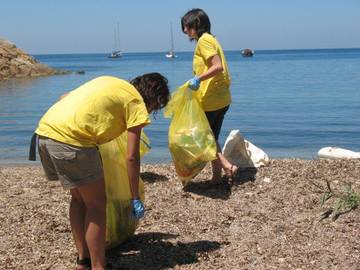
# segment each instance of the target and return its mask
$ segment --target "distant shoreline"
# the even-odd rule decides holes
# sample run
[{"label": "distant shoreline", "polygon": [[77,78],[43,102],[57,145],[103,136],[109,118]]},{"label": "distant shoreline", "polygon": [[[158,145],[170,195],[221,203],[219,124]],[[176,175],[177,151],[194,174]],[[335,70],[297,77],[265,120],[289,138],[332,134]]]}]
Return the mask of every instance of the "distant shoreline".
[{"label": "distant shoreline", "polygon": [[[261,49],[251,48],[253,49],[258,53],[269,53],[290,52],[297,52],[302,51],[306,52],[333,51],[360,51],[360,47],[358,48],[316,48],[294,49]],[[77,52],[69,53],[60,52],[58,53],[38,53],[30,54],[35,57],[38,56],[48,56],[57,55],[55,56],[64,55],[108,55],[108,52],[83,52],[75,53]],[[131,52],[133,51],[126,52],[122,52],[127,55],[138,54],[164,54],[164,52],[162,51],[146,52]],[[223,51],[229,53],[234,52],[239,52],[243,49],[241,48],[237,49],[231,49],[225,50]],[[186,53],[193,54],[193,51],[177,51],[177,53]]]},{"label": "distant shoreline", "polygon": [[[7,162],[3,161],[0,160],[0,168],[8,168],[6,167],[12,168],[17,167],[21,168],[26,167],[41,167],[41,162],[39,161],[22,161],[16,162],[18,161],[11,161]],[[310,159],[295,157],[285,157],[283,158],[272,158],[269,160],[276,161],[284,161],[286,162],[298,160],[305,161],[311,161],[320,160],[317,158]],[[174,163],[172,162],[173,161],[157,163],[159,162],[148,162],[144,161],[146,162],[141,162],[141,165],[144,166],[148,165],[155,166],[166,166],[171,165]]]},{"label": "distant shoreline", "polygon": [[41,167],[41,163],[39,162],[18,162],[20,163],[15,162],[11,162],[7,163],[2,161],[0,161],[0,168],[9,167],[9,168],[18,167]]}]

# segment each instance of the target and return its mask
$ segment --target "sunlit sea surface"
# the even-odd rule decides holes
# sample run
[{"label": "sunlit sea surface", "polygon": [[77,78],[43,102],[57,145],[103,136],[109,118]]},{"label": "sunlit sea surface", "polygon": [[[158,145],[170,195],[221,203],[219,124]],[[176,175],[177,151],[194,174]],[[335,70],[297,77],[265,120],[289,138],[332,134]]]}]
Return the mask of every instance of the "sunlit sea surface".
[{"label": "sunlit sea surface", "polygon": [[[246,139],[261,148],[272,158],[295,157],[309,159],[316,158],[318,149],[327,146],[334,146],[346,148],[355,151],[360,151],[360,49],[328,49],[324,50],[290,50],[256,51],[254,56],[249,58],[242,57],[239,51],[225,51],[232,78],[231,90],[233,102],[225,118],[220,138],[222,145],[231,130],[239,129]],[[179,52],[177,59],[168,60],[163,53],[124,53],[122,58],[112,60],[104,54],[34,55],[39,61],[55,68],[73,71],[86,71],[83,75],[77,74],[61,75],[31,79],[15,79],[0,82],[0,163],[26,163],[30,138],[42,114],[64,93],[95,77],[103,75],[114,75],[128,80],[147,72],[159,72],[167,77],[172,90],[192,77],[192,52]],[[144,161],[148,163],[156,163],[171,162],[171,157],[167,148],[169,119],[163,118],[162,111],[145,130],[151,141],[152,148]]]}]

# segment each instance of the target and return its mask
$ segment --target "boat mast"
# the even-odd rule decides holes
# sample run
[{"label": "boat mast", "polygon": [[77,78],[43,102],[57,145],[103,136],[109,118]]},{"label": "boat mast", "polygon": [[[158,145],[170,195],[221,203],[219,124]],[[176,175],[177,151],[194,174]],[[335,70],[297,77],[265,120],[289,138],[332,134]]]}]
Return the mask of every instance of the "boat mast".
[{"label": "boat mast", "polygon": [[114,53],[117,49],[117,32],[115,28],[114,30],[114,39],[113,43],[114,41],[113,46],[113,51]]},{"label": "boat mast", "polygon": [[117,41],[116,39],[117,44],[117,48],[116,50],[120,52],[121,51],[120,47],[121,49],[120,44],[120,32],[119,21],[117,24],[117,30],[116,28],[117,34]]},{"label": "boat mast", "polygon": [[173,36],[172,23],[170,23],[170,27],[171,39],[171,52],[174,53],[174,43]]}]

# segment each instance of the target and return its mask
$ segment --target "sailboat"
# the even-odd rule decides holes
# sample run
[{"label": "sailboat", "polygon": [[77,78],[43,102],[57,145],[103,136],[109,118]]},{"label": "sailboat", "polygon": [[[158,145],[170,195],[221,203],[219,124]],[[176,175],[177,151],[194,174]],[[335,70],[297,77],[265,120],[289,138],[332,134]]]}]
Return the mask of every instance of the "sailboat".
[{"label": "sailboat", "polygon": [[170,24],[171,41],[171,49],[167,52],[165,56],[170,59],[176,58],[177,56],[175,55],[174,46],[173,32],[172,28],[172,24]]},{"label": "sailboat", "polygon": [[114,49],[110,54],[108,57],[111,58],[118,58],[122,56],[122,53],[120,49],[120,39],[119,28],[119,24],[118,22],[117,27],[114,31]]}]

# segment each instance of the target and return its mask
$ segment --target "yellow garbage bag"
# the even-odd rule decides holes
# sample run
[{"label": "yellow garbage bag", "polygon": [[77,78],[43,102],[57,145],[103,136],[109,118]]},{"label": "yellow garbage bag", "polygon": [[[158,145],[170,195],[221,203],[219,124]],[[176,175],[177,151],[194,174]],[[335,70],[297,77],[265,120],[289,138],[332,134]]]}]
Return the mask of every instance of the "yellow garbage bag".
[{"label": "yellow garbage bag", "polygon": [[205,114],[200,105],[194,96],[192,91],[184,84],[173,93],[170,101],[165,109],[165,117],[172,117],[169,129],[169,148],[175,167],[177,173],[184,186],[203,169],[208,162],[216,159],[216,142]]},{"label": "yellow garbage bag", "polygon": [[[121,136],[105,144],[99,146],[100,153],[102,158],[105,178],[106,194],[106,198],[107,202],[106,207],[106,247],[111,248],[120,244],[132,236],[137,228],[138,222],[137,220],[131,217],[131,194],[126,165],[127,135],[125,131]],[[150,148],[148,139],[144,132],[141,134],[140,151],[141,158]],[[139,178],[139,195],[141,200],[144,201],[144,182]]]}]

